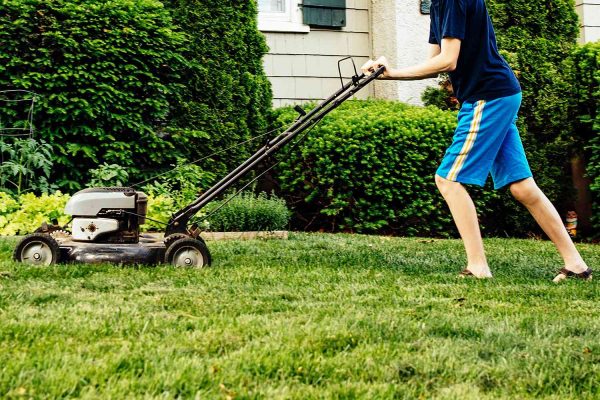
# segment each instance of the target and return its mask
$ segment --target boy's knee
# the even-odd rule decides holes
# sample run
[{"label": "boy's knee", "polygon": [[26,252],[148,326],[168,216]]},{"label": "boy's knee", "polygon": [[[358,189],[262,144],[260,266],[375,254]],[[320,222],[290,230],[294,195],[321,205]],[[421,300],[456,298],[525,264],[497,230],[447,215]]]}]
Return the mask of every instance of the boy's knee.
[{"label": "boy's knee", "polygon": [[436,174],[435,177],[435,182],[438,189],[443,196],[444,196],[458,186],[460,186],[460,183],[448,180]]},{"label": "boy's knee", "polygon": [[533,180],[534,179],[526,179],[518,182],[516,182],[510,185],[510,191],[514,198],[525,205],[534,203],[539,197],[539,189]]}]

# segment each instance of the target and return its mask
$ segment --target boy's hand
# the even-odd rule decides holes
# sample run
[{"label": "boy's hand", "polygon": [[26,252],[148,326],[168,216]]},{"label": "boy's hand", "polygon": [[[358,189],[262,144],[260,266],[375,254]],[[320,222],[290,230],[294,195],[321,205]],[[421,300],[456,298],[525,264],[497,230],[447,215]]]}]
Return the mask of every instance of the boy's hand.
[{"label": "boy's hand", "polygon": [[367,76],[371,75],[373,73],[378,69],[383,66],[385,68],[383,72],[379,77],[380,79],[391,78],[393,77],[391,75],[392,69],[390,66],[389,62],[384,55],[375,60],[369,60],[361,67],[361,71]]}]

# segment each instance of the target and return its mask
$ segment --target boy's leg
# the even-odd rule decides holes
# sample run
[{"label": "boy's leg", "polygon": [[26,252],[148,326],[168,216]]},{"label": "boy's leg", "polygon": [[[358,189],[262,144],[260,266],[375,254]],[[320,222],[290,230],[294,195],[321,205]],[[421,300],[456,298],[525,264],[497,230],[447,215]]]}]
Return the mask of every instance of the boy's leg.
[{"label": "boy's leg", "polygon": [[580,273],[587,270],[587,265],[575,247],[563,224],[557,211],[553,205],[543,193],[532,178],[530,178],[510,184],[510,190],[514,197],[526,207],[543,230],[556,246],[564,261],[565,268],[576,273]]},{"label": "boy's leg", "polygon": [[513,123],[506,136],[492,167],[492,175],[496,188],[508,185],[513,196],[526,207],[543,230],[556,246],[564,261],[566,269],[578,274],[587,270],[587,266],[574,245],[564,226],[556,209],[539,188],[532,177],[530,171],[523,147],[516,124]]},{"label": "boy's leg", "polygon": [[458,182],[450,181],[436,174],[435,178],[437,186],[447,203],[464,244],[467,256],[468,264],[466,268],[474,275],[478,277],[491,277],[492,275],[487,262],[485,254],[476,211],[473,201],[464,187]]},{"label": "boy's leg", "polygon": [[486,101],[481,100],[473,103],[464,102],[458,116],[458,124],[453,138],[453,142],[447,151],[436,173],[436,182],[450,209],[466,249],[468,261],[467,269],[476,276],[483,277],[491,276],[483,248],[482,240],[475,208],[471,198],[462,184],[474,184],[483,186],[488,176],[493,163],[520,105],[521,95],[517,94],[509,97]]}]

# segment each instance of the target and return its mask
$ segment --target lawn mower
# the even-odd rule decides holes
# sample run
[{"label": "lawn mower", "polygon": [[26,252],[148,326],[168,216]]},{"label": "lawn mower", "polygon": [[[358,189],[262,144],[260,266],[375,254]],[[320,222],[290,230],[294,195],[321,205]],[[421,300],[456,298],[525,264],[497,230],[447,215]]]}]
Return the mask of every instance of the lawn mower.
[{"label": "lawn mower", "polygon": [[354,64],[354,74],[349,82],[343,83],[340,63],[350,57],[338,61],[338,66],[342,87],[308,113],[297,105],[298,119],[282,133],[267,142],[254,154],[188,205],[174,214],[166,225],[164,235],[140,234],[140,226],[145,223],[148,199],[145,194],[130,187],[100,187],[84,189],[74,194],[65,206],[65,214],[72,216],[70,229],[52,224],[44,224],[32,234],[26,236],[18,244],[14,252],[14,260],[28,264],[45,265],[67,262],[134,264],[144,264],[148,265],[164,263],[182,267],[203,267],[211,264],[210,253],[197,227],[189,226],[190,221],[201,209],[236,183],[268,157],[290,142],[301,133],[313,127],[326,115],[382,74],[385,67],[380,68],[370,75],[358,74]]}]

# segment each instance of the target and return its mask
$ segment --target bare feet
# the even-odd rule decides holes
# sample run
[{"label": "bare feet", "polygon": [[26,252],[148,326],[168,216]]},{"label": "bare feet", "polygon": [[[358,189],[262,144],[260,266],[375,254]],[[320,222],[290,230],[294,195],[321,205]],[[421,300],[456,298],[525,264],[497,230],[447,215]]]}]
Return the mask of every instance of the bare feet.
[{"label": "bare feet", "polygon": [[471,276],[477,278],[482,279],[491,278],[493,277],[491,272],[488,266],[479,267],[475,266],[470,266],[465,269],[459,274],[459,277],[463,278]]}]

